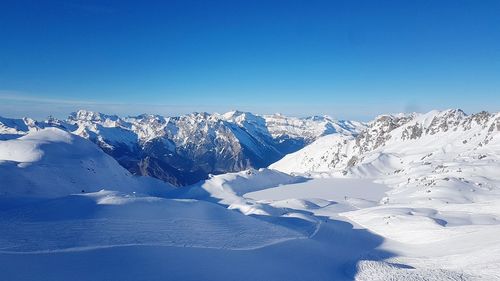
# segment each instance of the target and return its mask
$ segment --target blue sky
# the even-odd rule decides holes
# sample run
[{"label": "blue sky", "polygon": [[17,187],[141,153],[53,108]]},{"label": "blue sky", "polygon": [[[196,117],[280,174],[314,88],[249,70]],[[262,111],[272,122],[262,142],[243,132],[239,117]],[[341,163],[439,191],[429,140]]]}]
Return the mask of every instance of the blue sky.
[{"label": "blue sky", "polygon": [[78,107],[125,115],[145,112],[175,115],[195,111],[221,112],[237,109],[261,113],[279,112],[298,116],[328,114],[338,118],[365,120],[383,112],[424,111],[432,109],[461,108],[468,112],[500,110],[500,1],[423,1],[349,1],[241,0],[219,1],[40,1],[6,0],[0,2],[0,115],[45,117],[49,114],[63,117]]}]

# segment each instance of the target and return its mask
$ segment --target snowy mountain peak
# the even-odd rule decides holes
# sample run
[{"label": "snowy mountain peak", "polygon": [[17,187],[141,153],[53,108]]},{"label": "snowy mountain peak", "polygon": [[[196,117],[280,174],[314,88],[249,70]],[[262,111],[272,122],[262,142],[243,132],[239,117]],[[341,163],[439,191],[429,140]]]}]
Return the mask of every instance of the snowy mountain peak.
[{"label": "snowy mountain peak", "polygon": [[88,110],[80,110],[71,114],[66,121],[53,118],[41,123],[33,122],[29,127],[24,120],[10,121],[2,130],[2,138],[11,138],[8,132],[15,138],[34,130],[50,127],[57,127],[92,141],[134,174],[150,175],[178,185],[189,184],[205,178],[210,173],[236,172],[244,169],[265,167],[289,153],[296,151],[320,137],[329,134],[337,134],[356,135],[365,124],[347,121],[337,121],[326,117],[304,118],[287,117],[283,115],[256,115],[249,112],[234,111],[223,114],[195,113],[174,117],[146,114],[122,118]]},{"label": "snowy mountain peak", "polygon": [[246,114],[250,114],[251,113],[247,112],[236,110],[234,110],[227,112],[221,115],[225,119],[230,119],[235,118],[242,115]]},{"label": "snowy mountain peak", "polygon": [[108,115],[97,112],[85,110],[79,110],[76,112],[74,112],[70,114],[69,119],[75,121],[90,121],[99,122],[108,120],[112,121],[116,121],[120,118],[119,117],[115,115]]},{"label": "snowy mountain peak", "polygon": [[500,139],[500,113],[480,112],[469,116],[459,109],[452,109],[443,111],[433,111],[423,114],[415,114],[407,116],[385,115],[379,116],[373,121],[368,123],[368,127],[354,138],[323,137],[298,152],[286,156],[270,167],[287,172],[311,172],[315,171],[332,172],[343,174],[378,176],[396,171],[401,174],[410,167],[421,167],[433,162],[475,161],[474,159],[493,159],[497,158]]}]

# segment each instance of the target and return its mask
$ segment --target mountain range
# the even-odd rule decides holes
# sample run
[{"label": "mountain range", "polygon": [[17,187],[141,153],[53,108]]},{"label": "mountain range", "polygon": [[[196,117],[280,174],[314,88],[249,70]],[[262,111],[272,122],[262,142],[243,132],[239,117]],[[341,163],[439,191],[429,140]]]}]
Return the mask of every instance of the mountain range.
[{"label": "mountain range", "polygon": [[[194,113],[176,117],[144,114],[132,117],[122,117],[84,110],[76,111],[64,120],[52,118],[42,121],[36,121],[30,118],[14,119],[0,117],[0,139],[12,139],[44,128],[55,127],[90,140],[115,159],[132,174],[151,176],[178,186],[189,185],[208,178],[210,174],[219,174],[269,166],[274,169],[289,173],[326,172],[344,176],[378,177],[395,171],[401,175],[421,166],[433,166],[433,174],[448,162],[465,161],[476,159],[493,160],[498,143],[496,136],[500,128],[500,114],[484,112],[468,115],[458,108],[424,113],[380,115],[370,122],[340,121],[323,115],[305,118],[288,117],[280,114],[268,115],[257,115],[247,112],[234,111],[223,114]],[[409,175],[410,181],[416,180]]]},{"label": "mountain range", "polygon": [[36,121],[30,118],[14,119],[0,118],[0,139],[16,138],[29,132],[51,127],[55,127],[90,140],[95,143],[105,152],[114,158],[124,167],[133,174],[154,177],[178,186],[188,185],[207,178],[211,174],[218,174],[239,171],[251,168],[267,167],[287,154],[297,151],[322,136],[332,134],[355,136],[365,128],[365,124],[361,122],[335,120],[327,116],[317,116],[305,118],[288,117],[278,114],[261,116],[246,112],[234,111],[223,114],[194,113],[176,117],[168,117],[147,114],[131,117],[122,117],[84,110],[72,113],[65,121],[50,117],[43,121]]},{"label": "mountain range", "polygon": [[[218,279],[267,280],[434,280],[498,280],[500,259],[500,113],[481,112],[469,115],[458,109],[425,113],[384,114],[366,123],[333,120],[327,117],[295,118],[278,115],[261,116],[240,112],[221,114],[196,113],[177,117],[150,115],[123,118],[89,111],[79,111],[64,120],[0,119],[0,259],[5,268],[0,274],[6,280],[33,280],[37,275],[66,281],[75,275],[72,270],[59,273],[61,268],[76,268],[78,280],[98,279],[104,275],[123,280],[134,280],[158,276],[183,280]],[[163,181],[186,184],[197,179],[203,180],[176,189]],[[267,168],[253,169],[282,157]],[[203,270],[193,267],[193,263],[206,265]],[[252,269],[241,274],[241,264]],[[161,169],[146,165],[154,160]],[[101,271],[92,270],[102,264],[107,264]],[[123,267],[123,261],[135,266]],[[225,173],[224,170],[246,170]],[[42,264],[34,268],[29,264]]]},{"label": "mountain range", "polygon": [[391,196],[392,200],[402,201],[421,200],[440,200],[446,203],[454,202],[458,203],[469,202],[483,198],[490,198],[500,180],[498,169],[500,165],[500,113],[481,112],[469,115],[458,109],[441,111],[433,111],[423,114],[382,115],[367,123],[367,127],[356,136],[332,135],[322,137],[301,150],[290,154],[270,166],[270,168],[293,174],[321,175],[377,179],[392,187],[396,196]]}]

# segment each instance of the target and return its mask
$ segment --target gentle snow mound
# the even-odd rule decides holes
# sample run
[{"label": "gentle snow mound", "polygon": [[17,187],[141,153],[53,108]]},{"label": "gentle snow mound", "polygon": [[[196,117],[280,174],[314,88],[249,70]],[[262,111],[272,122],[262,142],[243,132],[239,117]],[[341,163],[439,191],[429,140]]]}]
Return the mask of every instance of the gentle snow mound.
[{"label": "gentle snow mound", "polygon": [[89,141],[56,128],[48,128],[40,131],[29,133],[25,136],[15,139],[0,142],[0,196],[47,197],[57,197],[77,193],[98,191],[102,189],[156,193],[169,190],[170,185],[148,178],[138,178],[132,175],[118,164],[115,160],[106,154],[94,144]]}]

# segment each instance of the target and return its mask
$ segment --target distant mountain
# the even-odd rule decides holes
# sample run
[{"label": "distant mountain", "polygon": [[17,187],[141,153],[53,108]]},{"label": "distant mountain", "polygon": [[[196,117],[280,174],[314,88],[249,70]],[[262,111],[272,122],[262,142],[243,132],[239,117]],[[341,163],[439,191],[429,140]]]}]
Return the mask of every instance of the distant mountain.
[{"label": "distant mountain", "polygon": [[65,120],[50,119],[40,122],[28,118],[20,119],[0,118],[0,135],[3,139],[16,138],[29,132],[49,127],[56,127],[90,140],[95,143],[127,169],[134,174],[152,176],[179,186],[194,183],[206,178],[210,174],[216,174],[239,171],[249,168],[257,168],[266,167],[289,153],[295,152],[323,135],[334,134],[352,136],[357,135],[365,126],[362,122],[338,121],[326,116],[303,118],[286,117],[280,114],[259,116],[246,112],[235,111],[222,114],[194,113],[177,117],[165,117],[157,115],[143,115],[122,118],[115,115],[108,115],[91,111],[81,110],[72,114]]}]

